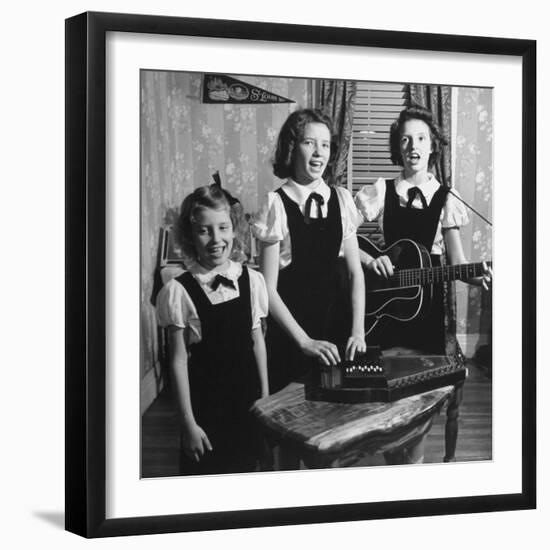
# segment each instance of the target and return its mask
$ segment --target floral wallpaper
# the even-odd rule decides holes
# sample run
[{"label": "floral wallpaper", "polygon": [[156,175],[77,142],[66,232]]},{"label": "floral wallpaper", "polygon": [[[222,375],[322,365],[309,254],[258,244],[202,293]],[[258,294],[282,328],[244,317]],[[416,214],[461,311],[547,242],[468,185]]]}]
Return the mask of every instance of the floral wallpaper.
[{"label": "floral wallpaper", "polygon": [[255,105],[215,104],[202,104],[201,99],[202,73],[154,71],[142,71],[141,76],[141,358],[141,377],[156,365],[158,345],[157,328],[154,308],[150,301],[157,258],[160,226],[173,222],[183,198],[197,186],[213,183],[212,174],[219,171],[223,187],[239,197],[246,213],[257,210],[259,200],[280,183],[272,173],[271,160],[279,130],[289,113],[299,107],[312,106],[312,87],[311,80],[230,75],[292,100],[296,103]]},{"label": "floral wallpaper", "polygon": [[[493,129],[492,90],[484,88],[462,88],[457,88],[456,144],[455,148],[456,154],[454,173],[454,184],[463,198],[487,219],[492,220],[493,177],[492,168]],[[478,351],[481,345],[490,344],[491,316],[491,295],[480,288],[469,285],[457,284],[457,333],[465,334],[474,340],[473,351]],[[492,259],[492,228],[476,214],[469,211],[470,223],[461,229],[463,243],[466,257],[475,262]]]}]

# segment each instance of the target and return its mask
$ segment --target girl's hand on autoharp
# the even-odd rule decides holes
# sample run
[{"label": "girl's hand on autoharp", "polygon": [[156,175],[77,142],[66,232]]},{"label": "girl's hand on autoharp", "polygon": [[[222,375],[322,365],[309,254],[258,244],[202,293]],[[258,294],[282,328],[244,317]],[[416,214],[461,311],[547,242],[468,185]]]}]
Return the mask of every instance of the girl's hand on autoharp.
[{"label": "girl's hand on autoharp", "polygon": [[345,354],[347,360],[354,360],[356,352],[361,353],[365,353],[367,348],[364,335],[353,335],[348,338]]},{"label": "girl's hand on autoharp", "polygon": [[314,340],[310,338],[299,347],[306,356],[315,358],[320,362],[326,366],[335,365],[340,362],[340,357],[337,346],[331,342],[320,340]]}]

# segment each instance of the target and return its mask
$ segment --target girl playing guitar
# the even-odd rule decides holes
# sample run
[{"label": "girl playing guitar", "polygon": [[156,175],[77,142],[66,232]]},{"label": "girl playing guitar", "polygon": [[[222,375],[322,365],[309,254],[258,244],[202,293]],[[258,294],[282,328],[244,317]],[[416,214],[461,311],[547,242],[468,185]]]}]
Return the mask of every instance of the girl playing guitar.
[{"label": "girl playing guitar", "polygon": [[[447,142],[429,110],[414,105],[402,111],[390,129],[391,162],[404,168],[396,180],[379,180],[373,185],[364,186],[356,195],[355,202],[363,217],[369,221],[378,220],[384,236],[385,245],[389,247],[403,239],[409,239],[422,245],[430,254],[432,266],[440,266],[442,254],[446,251],[451,264],[466,264],[459,228],[469,220],[463,204],[441,184],[430,171],[438,159],[442,148]],[[433,295],[429,312],[408,322],[391,321],[376,337],[381,347],[403,346],[434,354],[445,354],[445,333],[442,285],[433,285]],[[361,249],[361,260],[367,274],[387,279],[393,276],[395,266],[390,257],[384,254],[374,257]],[[468,283],[481,286],[488,291],[492,278],[491,268],[484,263],[481,276],[466,279]]]}]

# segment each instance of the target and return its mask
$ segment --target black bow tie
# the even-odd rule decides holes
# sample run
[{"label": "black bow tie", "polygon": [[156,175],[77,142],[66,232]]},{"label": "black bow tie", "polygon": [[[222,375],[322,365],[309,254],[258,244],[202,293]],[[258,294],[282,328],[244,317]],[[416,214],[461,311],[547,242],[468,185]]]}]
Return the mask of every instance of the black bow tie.
[{"label": "black bow tie", "polygon": [[416,187],[413,187],[408,190],[408,197],[407,208],[412,208],[412,204],[415,199],[417,195],[419,196],[423,206],[423,208],[428,208],[427,203],[425,198],[420,188]]},{"label": "black bow tie", "polygon": [[215,290],[221,285],[228,286],[226,287],[231,288],[235,289],[236,288],[235,283],[234,281],[220,274],[217,274],[213,280],[210,285],[213,290]]},{"label": "black bow tie", "polygon": [[305,218],[305,223],[309,224],[316,219],[311,217],[311,213],[313,205],[314,200],[317,204],[317,219],[322,218],[322,212],[321,208],[324,203],[324,198],[320,194],[313,192],[306,199],[304,212]]}]

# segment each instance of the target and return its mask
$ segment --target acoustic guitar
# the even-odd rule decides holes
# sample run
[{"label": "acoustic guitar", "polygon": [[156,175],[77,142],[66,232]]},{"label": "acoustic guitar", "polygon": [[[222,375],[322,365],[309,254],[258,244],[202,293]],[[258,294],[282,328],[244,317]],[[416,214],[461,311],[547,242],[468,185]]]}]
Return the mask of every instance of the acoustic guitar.
[{"label": "acoustic guitar", "polygon": [[[358,236],[359,248],[374,258],[384,255],[388,256],[394,266],[394,275],[386,279],[365,269],[366,291],[365,324],[366,335],[370,334],[378,323],[385,318],[405,322],[410,321],[425,314],[431,304],[433,285],[456,280],[465,280],[483,275],[484,271],[483,263],[473,263],[445,266],[432,266],[430,255],[424,246],[408,239],[403,239],[384,249],[379,248],[366,237]],[[490,267],[492,262],[485,262]]]}]

